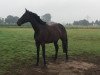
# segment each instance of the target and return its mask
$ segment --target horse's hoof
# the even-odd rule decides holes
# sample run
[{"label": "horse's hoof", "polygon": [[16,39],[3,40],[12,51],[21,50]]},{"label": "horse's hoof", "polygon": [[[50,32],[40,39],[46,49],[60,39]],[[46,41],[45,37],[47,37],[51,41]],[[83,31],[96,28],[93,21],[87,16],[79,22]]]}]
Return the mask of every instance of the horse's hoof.
[{"label": "horse's hoof", "polygon": [[46,65],[42,68],[47,69],[47,66]]},{"label": "horse's hoof", "polygon": [[57,60],[57,57],[52,57],[52,60],[55,61]]},{"label": "horse's hoof", "polygon": [[66,59],[65,62],[68,62],[70,60]]},{"label": "horse's hoof", "polygon": [[39,66],[40,65],[36,63],[35,66]]},{"label": "horse's hoof", "polygon": [[42,67],[43,69],[47,69],[47,65],[43,65]]}]

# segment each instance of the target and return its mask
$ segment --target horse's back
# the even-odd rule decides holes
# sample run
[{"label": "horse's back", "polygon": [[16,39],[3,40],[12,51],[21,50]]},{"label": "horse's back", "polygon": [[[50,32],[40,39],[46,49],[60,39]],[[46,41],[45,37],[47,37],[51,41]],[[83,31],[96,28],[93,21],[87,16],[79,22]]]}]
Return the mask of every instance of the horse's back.
[{"label": "horse's back", "polygon": [[49,29],[52,30],[53,30],[53,35],[55,32],[56,36],[58,34],[60,38],[66,38],[67,37],[67,33],[65,28],[62,24],[58,23],[54,23],[50,25],[49,24]]},{"label": "horse's back", "polygon": [[[62,34],[66,33],[66,29],[65,28],[62,24],[58,23],[54,23],[48,26],[51,26],[53,28],[59,30],[61,34],[64,33]],[[55,31],[56,31],[57,30],[55,30]]]}]

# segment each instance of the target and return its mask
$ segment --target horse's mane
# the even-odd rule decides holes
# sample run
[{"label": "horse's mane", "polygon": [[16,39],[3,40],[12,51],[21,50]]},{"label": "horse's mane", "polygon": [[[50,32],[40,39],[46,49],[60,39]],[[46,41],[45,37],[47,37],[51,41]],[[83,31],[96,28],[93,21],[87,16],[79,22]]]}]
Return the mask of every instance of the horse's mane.
[{"label": "horse's mane", "polygon": [[42,21],[40,18],[40,16],[39,16],[35,13],[29,11],[34,18],[35,16],[36,21],[41,24],[44,25],[46,25],[46,22]]}]

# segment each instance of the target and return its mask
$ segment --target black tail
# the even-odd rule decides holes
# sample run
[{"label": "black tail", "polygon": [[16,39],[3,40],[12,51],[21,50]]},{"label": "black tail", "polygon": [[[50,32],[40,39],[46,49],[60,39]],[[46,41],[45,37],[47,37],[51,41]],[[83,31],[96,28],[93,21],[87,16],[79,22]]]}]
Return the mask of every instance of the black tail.
[{"label": "black tail", "polygon": [[67,33],[65,38],[61,38],[62,42],[62,44],[63,52],[66,53],[66,59],[68,62],[68,42]]},{"label": "black tail", "polygon": [[63,51],[65,54],[68,50],[68,39],[67,38],[62,40],[62,45]]},{"label": "black tail", "polygon": [[58,25],[59,27],[61,32],[60,36],[61,35],[62,44],[63,52],[66,53],[66,60],[68,60],[68,39],[66,30],[64,26],[60,24]]},{"label": "black tail", "polygon": [[68,49],[68,41],[67,32],[64,26],[60,24],[59,23],[59,27],[61,31],[61,36],[62,44],[63,52],[66,53]]}]

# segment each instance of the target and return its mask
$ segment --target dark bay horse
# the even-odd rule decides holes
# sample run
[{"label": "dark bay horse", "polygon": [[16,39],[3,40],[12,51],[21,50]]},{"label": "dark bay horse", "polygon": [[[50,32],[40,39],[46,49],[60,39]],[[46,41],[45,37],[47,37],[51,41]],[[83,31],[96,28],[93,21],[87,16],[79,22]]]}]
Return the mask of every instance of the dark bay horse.
[{"label": "dark bay horse", "polygon": [[17,22],[18,26],[20,26],[25,23],[28,22],[30,22],[35,32],[34,35],[35,42],[37,49],[37,60],[36,64],[37,66],[39,62],[39,58],[40,44],[42,47],[42,53],[44,64],[44,66],[46,66],[45,53],[45,44],[48,43],[54,43],[55,49],[55,61],[57,59],[58,51],[58,47],[59,49],[57,42],[58,44],[58,40],[61,39],[62,43],[63,52],[66,53],[66,60],[68,60],[68,42],[66,28],[65,30],[64,26],[58,23],[52,24],[53,25],[48,25],[46,22],[42,21],[38,15],[29,11],[26,9],[26,11],[22,16]]}]

